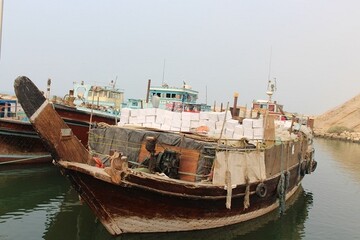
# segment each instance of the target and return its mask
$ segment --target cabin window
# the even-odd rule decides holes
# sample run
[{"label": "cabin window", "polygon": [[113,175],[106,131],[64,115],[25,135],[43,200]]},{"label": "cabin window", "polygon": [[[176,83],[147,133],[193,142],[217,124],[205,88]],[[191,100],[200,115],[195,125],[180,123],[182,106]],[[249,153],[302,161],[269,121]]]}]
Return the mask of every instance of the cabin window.
[{"label": "cabin window", "polygon": [[171,97],[172,98],[176,98],[176,94],[172,94]]},{"label": "cabin window", "polygon": [[171,94],[170,93],[166,93],[166,98],[170,98],[171,96]]}]

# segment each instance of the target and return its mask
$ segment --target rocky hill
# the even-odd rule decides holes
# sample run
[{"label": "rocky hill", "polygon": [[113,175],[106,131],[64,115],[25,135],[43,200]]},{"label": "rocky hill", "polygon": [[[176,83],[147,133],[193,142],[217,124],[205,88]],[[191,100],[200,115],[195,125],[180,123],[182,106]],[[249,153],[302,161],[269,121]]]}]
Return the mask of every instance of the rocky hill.
[{"label": "rocky hill", "polygon": [[360,132],[360,94],[359,94],[343,104],[328,111],[323,114],[316,117],[315,122],[314,128],[315,132],[320,132],[324,133],[328,131],[332,127],[346,128],[352,131],[356,132]]}]

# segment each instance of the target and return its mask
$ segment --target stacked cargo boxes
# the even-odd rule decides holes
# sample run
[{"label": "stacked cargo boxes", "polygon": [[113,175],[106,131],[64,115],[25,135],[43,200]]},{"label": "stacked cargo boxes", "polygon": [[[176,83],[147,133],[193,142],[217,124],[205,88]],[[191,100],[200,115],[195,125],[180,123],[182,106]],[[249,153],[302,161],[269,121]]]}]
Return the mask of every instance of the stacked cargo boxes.
[{"label": "stacked cargo boxes", "polygon": [[141,109],[133,109],[123,108],[121,111],[121,117],[118,126],[132,125],[158,129],[166,131],[185,132],[190,132],[194,131],[201,126],[206,126],[208,130],[208,135],[214,137],[220,137],[230,139],[239,139],[246,138],[250,140],[261,141],[264,137],[264,122],[262,118],[256,119],[243,119],[242,124],[237,120],[232,119],[230,112],[200,112],[196,113],[190,112],[174,112],[162,109],[151,108]]}]

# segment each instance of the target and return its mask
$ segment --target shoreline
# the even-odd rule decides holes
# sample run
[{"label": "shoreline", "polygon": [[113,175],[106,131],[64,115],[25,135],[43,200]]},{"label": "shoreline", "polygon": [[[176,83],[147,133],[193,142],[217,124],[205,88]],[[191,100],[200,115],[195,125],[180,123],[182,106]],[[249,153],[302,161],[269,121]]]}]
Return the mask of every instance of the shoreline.
[{"label": "shoreline", "polygon": [[356,143],[360,143],[360,132],[350,132],[346,131],[341,133],[328,133],[321,130],[315,129],[314,130],[314,136],[317,137],[324,138],[332,140],[339,140],[343,141]]}]

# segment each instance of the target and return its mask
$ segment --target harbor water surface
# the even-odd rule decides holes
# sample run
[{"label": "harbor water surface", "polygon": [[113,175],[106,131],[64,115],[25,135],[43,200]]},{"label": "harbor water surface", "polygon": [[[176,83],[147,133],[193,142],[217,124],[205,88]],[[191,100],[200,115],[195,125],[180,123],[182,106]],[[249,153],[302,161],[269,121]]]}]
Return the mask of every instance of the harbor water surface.
[{"label": "harbor water surface", "polygon": [[306,176],[302,183],[302,187],[287,205],[286,213],[281,216],[277,210],[260,218],[244,223],[217,229],[199,231],[175,233],[137,234],[125,234],[116,238],[111,236],[95,217],[87,206],[81,202],[65,177],[61,175],[58,169],[53,164],[21,166],[0,166],[0,240],[35,239],[128,239],[267,239],[339,239],[343,240],[360,239],[360,144],[321,139],[315,139],[315,146],[316,150],[315,155],[318,165],[316,172]]}]

